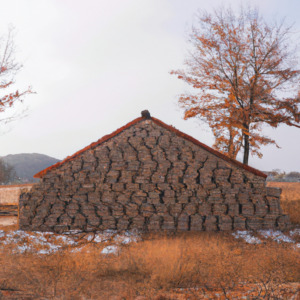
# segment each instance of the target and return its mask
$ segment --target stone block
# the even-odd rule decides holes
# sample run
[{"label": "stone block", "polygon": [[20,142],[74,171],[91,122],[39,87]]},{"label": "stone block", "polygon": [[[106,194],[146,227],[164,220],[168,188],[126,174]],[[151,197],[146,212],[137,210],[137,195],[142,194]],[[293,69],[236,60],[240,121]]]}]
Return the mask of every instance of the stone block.
[{"label": "stone block", "polygon": [[153,215],[150,219],[149,222],[148,227],[147,225],[148,230],[152,231],[153,230],[157,231],[161,229],[161,226],[163,222],[163,218],[162,217],[157,215]]},{"label": "stone block", "polygon": [[246,220],[246,228],[252,230],[257,230],[262,228],[263,222],[263,218],[258,217],[254,216],[250,217],[247,217]]},{"label": "stone block", "polygon": [[87,216],[87,224],[94,227],[98,227],[100,224],[100,218],[96,216],[96,214],[94,213]]},{"label": "stone block", "polygon": [[221,231],[232,230],[233,228],[233,222],[232,218],[228,215],[224,215],[226,216],[220,216],[219,219],[219,228]]},{"label": "stone block", "polygon": [[249,203],[249,194],[245,193],[239,193],[237,197],[238,197],[238,202],[241,204],[245,204]]},{"label": "stone block", "polygon": [[131,229],[144,230],[145,228],[145,218],[141,216],[137,216],[137,217],[132,218],[132,223],[130,225],[129,229]]},{"label": "stone block", "polygon": [[232,217],[240,215],[239,214],[239,206],[241,206],[237,203],[232,203],[234,204],[228,204],[228,215]]},{"label": "stone block", "polygon": [[102,222],[100,226],[99,225],[100,230],[113,229],[113,230],[116,229],[116,219],[112,216],[103,216],[102,218],[101,216]]},{"label": "stone block", "polygon": [[174,203],[176,204],[171,204],[169,205],[169,209],[170,215],[174,217],[178,217],[181,214],[182,210],[182,204],[178,203]]},{"label": "stone block", "polygon": [[112,190],[118,192],[123,192],[125,188],[125,187],[124,183],[116,183],[112,184]]},{"label": "stone block", "polygon": [[251,203],[246,203],[241,205],[242,207],[242,215],[246,217],[251,216],[255,215],[254,214],[254,205]]},{"label": "stone block", "polygon": [[219,203],[223,203],[224,201],[224,199],[221,193],[217,193],[219,194],[213,194],[209,196],[207,202],[210,203],[215,204]]},{"label": "stone block", "polygon": [[123,217],[117,220],[117,230],[120,231],[124,231],[128,229],[129,225],[129,223],[130,223],[128,218],[127,217]]},{"label": "stone block", "polygon": [[177,220],[178,221],[177,225],[177,229],[180,231],[188,231],[189,229],[189,216],[184,214],[183,214],[179,216]]},{"label": "stone block", "polygon": [[178,197],[177,198],[178,203],[180,203],[184,204],[189,203],[189,197],[185,195],[181,195]]},{"label": "stone block", "polygon": [[266,215],[263,219],[263,224],[262,228],[265,229],[275,229],[276,227],[276,216],[268,215]]},{"label": "stone block", "polygon": [[96,210],[97,210],[97,214],[100,216],[110,216],[111,214],[111,208],[110,210],[109,206],[102,204],[98,204]]},{"label": "stone block", "polygon": [[267,187],[267,195],[270,196],[280,198],[280,197],[282,190],[281,188],[273,187]]},{"label": "stone block", "polygon": [[212,205],[209,203],[202,203],[204,204],[199,204],[198,209],[198,213],[202,216],[208,216],[212,215]]},{"label": "stone block", "polygon": [[163,223],[161,227],[164,230],[174,230],[176,229],[175,225],[175,221],[173,217],[169,215],[170,216],[165,215],[163,218]]},{"label": "stone block", "polygon": [[204,227],[206,231],[216,231],[218,230],[217,221],[217,217],[215,216],[207,216],[206,218],[205,216]]},{"label": "stone block", "polygon": [[[37,228],[43,224],[44,222],[45,217],[35,216],[37,217],[34,217],[31,223],[33,227],[37,227]],[[25,225],[29,225],[29,223],[30,223],[28,218],[24,219],[28,222],[22,222],[22,226],[24,223],[28,223]],[[19,224],[21,219],[21,217],[19,220]]]},{"label": "stone block", "polygon": [[57,213],[59,214],[51,214],[45,219],[45,223],[43,223],[47,226],[48,226],[52,227],[58,223],[58,218],[59,218],[61,214]]},{"label": "stone block", "polygon": [[143,203],[140,208],[140,212],[143,217],[151,217],[155,212],[155,207],[151,204],[147,203]]},{"label": "stone block", "polygon": [[197,203],[193,202],[189,203],[184,206],[183,213],[187,215],[191,215],[189,216],[196,214],[197,212],[198,207]]},{"label": "stone block", "polygon": [[[82,214],[78,213],[77,213],[74,219],[73,223],[71,227],[73,229],[83,229],[86,224],[86,216],[85,218]],[[47,225],[46,223],[45,225]]]},{"label": "stone block", "polygon": [[124,207],[123,205],[119,204],[115,203],[117,204],[114,204],[110,205],[110,207],[112,211],[112,215],[116,217],[120,217],[124,215],[125,214]]},{"label": "stone block", "polygon": [[59,218],[59,225],[66,225],[68,226],[72,224],[72,218],[66,213],[62,215]]},{"label": "stone block", "polygon": [[69,217],[74,218],[78,212],[78,210],[70,209],[66,209],[66,212]]},{"label": "stone block", "polygon": [[163,197],[162,199],[165,204],[175,204],[176,202],[176,201],[175,197]]},{"label": "stone block", "polygon": [[156,204],[154,205],[156,209],[156,214],[160,216],[167,214],[168,214],[169,210],[169,207],[165,204]]},{"label": "stone block", "polygon": [[233,228],[236,230],[245,230],[246,228],[246,218],[242,216],[234,216],[233,219]]},{"label": "stone block", "polygon": [[133,203],[129,203],[125,205],[125,211],[127,216],[130,217],[136,217],[139,213],[139,206],[137,204]]},{"label": "stone block", "polygon": [[86,202],[87,200],[87,195],[83,194],[82,195],[80,194],[76,194],[72,196],[72,200],[77,201],[78,203],[82,202]]},{"label": "stone block", "polygon": [[56,233],[60,233],[60,234],[64,232],[69,230],[69,226],[67,225],[55,225],[53,229],[54,232]]},{"label": "stone block", "polygon": [[226,193],[225,195],[225,199],[224,203],[229,204],[233,204],[237,202],[236,198],[236,194],[234,193]]},{"label": "stone block", "polygon": [[257,216],[264,217],[268,212],[268,207],[265,202],[261,202],[263,203],[259,203],[255,204],[255,215]]},{"label": "stone block", "polygon": [[197,214],[190,216],[191,219],[190,224],[190,230],[193,231],[202,231],[203,229],[203,217]]},{"label": "stone block", "polygon": [[212,207],[213,213],[213,215],[219,215],[217,216],[223,215],[227,213],[227,205],[225,204],[213,204],[213,209]]}]

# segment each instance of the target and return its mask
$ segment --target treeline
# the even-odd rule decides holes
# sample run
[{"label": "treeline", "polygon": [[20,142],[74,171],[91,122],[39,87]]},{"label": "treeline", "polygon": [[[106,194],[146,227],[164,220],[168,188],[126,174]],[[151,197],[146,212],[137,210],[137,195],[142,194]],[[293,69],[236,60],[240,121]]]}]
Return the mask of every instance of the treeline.
[{"label": "treeline", "polygon": [[1,185],[8,184],[19,183],[19,179],[16,172],[15,167],[10,164],[6,162],[1,158],[0,159],[0,183]]},{"label": "treeline", "polygon": [[295,171],[287,173],[283,171],[283,172],[280,170],[274,170],[270,172],[264,172],[268,175],[267,180],[267,181],[280,182],[300,182],[300,172],[297,172]]}]

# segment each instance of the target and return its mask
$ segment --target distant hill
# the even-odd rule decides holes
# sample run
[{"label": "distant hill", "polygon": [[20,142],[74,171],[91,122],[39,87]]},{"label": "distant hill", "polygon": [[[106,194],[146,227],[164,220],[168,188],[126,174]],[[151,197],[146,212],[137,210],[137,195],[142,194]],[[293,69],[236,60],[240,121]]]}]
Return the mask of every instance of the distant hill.
[{"label": "distant hill", "polygon": [[29,154],[23,153],[19,154],[3,156],[2,159],[8,163],[14,166],[18,176],[22,179],[27,179],[30,183],[31,181],[36,182],[40,180],[33,178],[33,175],[46,168],[60,161],[62,161],[55,158],[46,155],[35,153]]}]

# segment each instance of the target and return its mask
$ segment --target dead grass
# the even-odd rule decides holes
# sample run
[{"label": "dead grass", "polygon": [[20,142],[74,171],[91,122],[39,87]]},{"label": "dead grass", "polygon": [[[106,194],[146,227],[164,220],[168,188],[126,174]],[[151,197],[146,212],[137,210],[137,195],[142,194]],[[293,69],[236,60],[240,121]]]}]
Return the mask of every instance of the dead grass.
[{"label": "dead grass", "polygon": [[300,280],[300,268],[295,262],[300,261],[300,251],[295,249],[290,245],[269,241],[265,244],[251,245],[236,239],[229,233],[223,232],[203,232],[172,235],[153,235],[144,237],[144,241],[123,246],[119,256],[111,255],[103,256],[100,252],[104,245],[87,245],[85,251],[73,253],[69,251],[43,256],[29,253],[16,255],[6,249],[0,253],[0,289],[19,291],[24,291],[32,293],[32,299],[75,299],[112,299],[113,295],[121,296],[125,299],[134,299],[139,295],[144,295],[151,299],[188,299],[182,294],[172,298],[154,298],[172,294],[178,288],[190,289],[198,286],[205,287],[223,285],[229,285],[247,280],[260,280],[272,276],[282,282],[296,282]]},{"label": "dead grass", "polygon": [[289,200],[300,200],[300,182],[267,182],[267,186],[274,187],[278,187],[282,189],[281,199],[282,201]]}]

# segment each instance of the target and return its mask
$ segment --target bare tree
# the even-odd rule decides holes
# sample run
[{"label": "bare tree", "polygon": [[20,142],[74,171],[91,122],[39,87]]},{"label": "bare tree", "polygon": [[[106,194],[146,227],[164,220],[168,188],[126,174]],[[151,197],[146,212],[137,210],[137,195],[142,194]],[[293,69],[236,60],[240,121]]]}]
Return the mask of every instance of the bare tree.
[{"label": "bare tree", "polygon": [[18,72],[22,69],[23,65],[16,61],[15,57],[17,50],[17,48],[14,41],[15,37],[15,30],[13,26],[9,26],[6,34],[0,36],[0,111],[1,115],[0,119],[0,123],[5,124],[17,120],[26,115],[26,108],[17,109],[13,110],[13,115],[12,113],[9,117],[6,113],[9,108],[13,108],[18,103],[22,103],[25,95],[32,93],[30,85],[27,90],[20,92],[17,90],[11,93],[12,86],[15,82],[15,77]]}]

